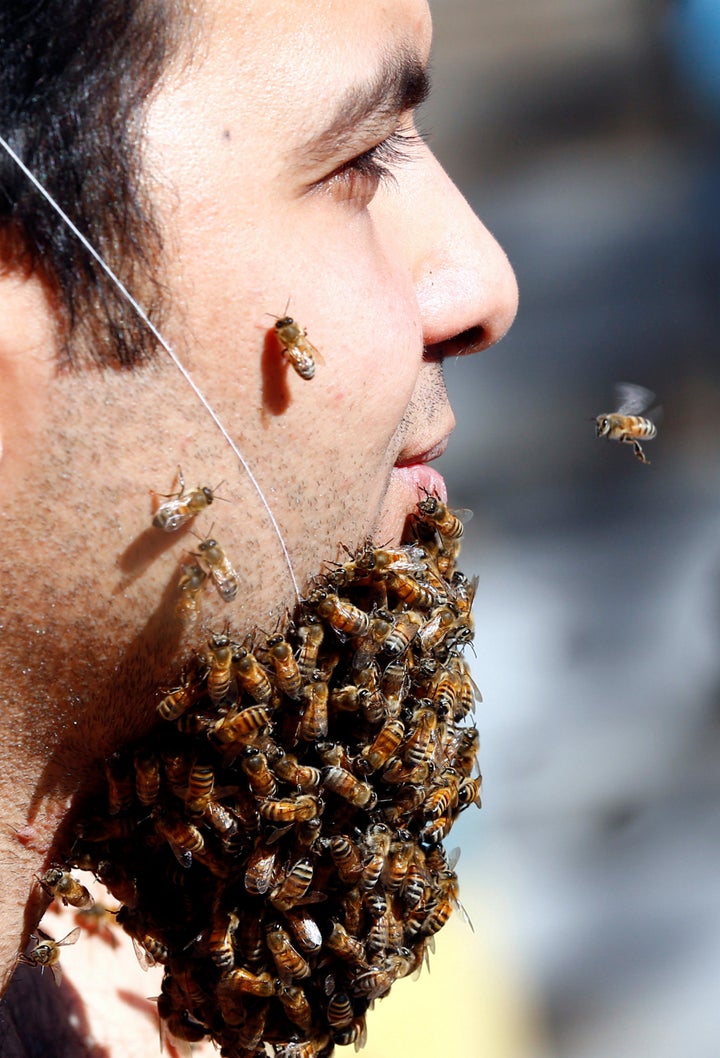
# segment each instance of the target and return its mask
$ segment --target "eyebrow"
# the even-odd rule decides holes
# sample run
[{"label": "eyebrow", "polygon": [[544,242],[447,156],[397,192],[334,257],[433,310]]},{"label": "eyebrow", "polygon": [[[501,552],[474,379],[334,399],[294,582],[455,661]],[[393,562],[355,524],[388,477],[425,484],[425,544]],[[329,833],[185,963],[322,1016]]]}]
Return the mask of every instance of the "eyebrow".
[{"label": "eyebrow", "polygon": [[388,122],[405,112],[419,107],[428,97],[430,90],[430,78],[427,68],[410,48],[400,48],[385,56],[380,67],[373,77],[348,89],[343,96],[327,124],[293,152],[300,156],[305,164],[318,165],[337,155],[349,144],[354,143],[361,137],[386,134]]}]

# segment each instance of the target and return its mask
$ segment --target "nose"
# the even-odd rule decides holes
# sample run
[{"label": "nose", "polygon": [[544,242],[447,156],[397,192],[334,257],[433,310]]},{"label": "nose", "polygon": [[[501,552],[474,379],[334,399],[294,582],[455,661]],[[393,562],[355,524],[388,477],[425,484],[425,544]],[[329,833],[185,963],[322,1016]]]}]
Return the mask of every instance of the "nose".
[{"label": "nose", "polygon": [[429,150],[426,165],[418,166],[414,199],[416,244],[414,266],[415,287],[423,325],[424,343],[429,355],[442,356],[476,352],[488,347],[504,336],[516,315],[518,303],[518,289],[514,273],[505,253]]}]

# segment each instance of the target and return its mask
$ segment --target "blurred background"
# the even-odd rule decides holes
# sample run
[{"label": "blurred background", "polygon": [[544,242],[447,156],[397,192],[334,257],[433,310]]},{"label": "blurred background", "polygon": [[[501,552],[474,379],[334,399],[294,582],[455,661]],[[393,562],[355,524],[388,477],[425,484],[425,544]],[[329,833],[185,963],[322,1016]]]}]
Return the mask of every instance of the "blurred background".
[{"label": "blurred background", "polygon": [[[479,711],[484,809],[465,813],[447,844],[459,844],[462,899],[476,932],[457,915],[440,936],[430,975],[398,988],[370,1020],[369,1058],[423,1058],[445,1053],[483,1058],[716,1058],[720,1051],[720,661],[720,368],[718,360],[720,251],[720,0],[435,0],[434,94],[420,121],[443,163],[511,257],[522,290],[519,316],[509,336],[493,351],[448,365],[447,379],[460,424],[443,466],[453,506],[475,510],[466,532],[462,568],[479,575],[475,675],[485,700]],[[614,384],[632,381],[653,390],[662,409],[658,438],[646,446],[650,467],[636,461],[631,448],[595,439],[593,417],[614,408]]]}]

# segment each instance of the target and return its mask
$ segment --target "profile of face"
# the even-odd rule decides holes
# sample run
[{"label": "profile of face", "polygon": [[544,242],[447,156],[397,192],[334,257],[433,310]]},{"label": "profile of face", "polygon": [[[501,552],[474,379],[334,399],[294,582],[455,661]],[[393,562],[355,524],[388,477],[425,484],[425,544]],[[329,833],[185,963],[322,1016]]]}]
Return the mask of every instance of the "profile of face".
[{"label": "profile of face", "polygon": [[[161,350],[155,363],[129,372],[89,369],[57,373],[52,352],[52,309],[34,281],[2,285],[7,311],[0,340],[11,330],[25,360],[6,360],[4,398],[0,398],[3,493],[18,496],[17,519],[4,535],[7,599],[14,605],[5,647],[31,662],[17,673],[18,702],[30,689],[35,718],[46,717],[44,745],[69,715],[89,754],[100,755],[153,720],[154,693],[188,649],[203,645],[210,628],[271,629],[295,602],[293,576],[302,590],[324,562],[371,536],[382,543],[400,541],[408,515],[426,491],[444,496],[442,479],[428,464],[443,451],[455,423],[442,380],[443,357],[482,350],[505,334],[516,310],[516,285],[506,258],[415,131],[414,111],[423,99],[432,31],[426,0],[390,0],[384,4],[305,0],[208,0],[197,5],[191,44],[179,48],[148,103],[142,133],[142,165],[164,244],[166,311],[162,331],[243,455],[258,489],[188,382]],[[209,536],[218,541],[238,575],[239,589],[231,603],[207,591],[200,620],[178,630],[172,616],[181,568]],[[216,486],[217,500],[176,534],[152,529],[153,495],[172,493],[179,465],[189,487]],[[286,314],[296,320],[320,355],[310,382],[294,371],[277,338],[275,321]],[[286,555],[257,490],[265,496],[286,547]]]}]

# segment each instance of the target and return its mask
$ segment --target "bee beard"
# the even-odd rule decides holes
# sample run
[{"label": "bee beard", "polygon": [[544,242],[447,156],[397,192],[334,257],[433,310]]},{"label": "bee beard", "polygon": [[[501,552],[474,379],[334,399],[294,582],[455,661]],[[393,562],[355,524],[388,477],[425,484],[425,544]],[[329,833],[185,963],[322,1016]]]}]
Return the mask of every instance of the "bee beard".
[{"label": "bee beard", "polygon": [[471,639],[473,584],[455,569],[458,539],[446,540],[420,509],[413,520],[414,542],[389,550],[366,545],[345,563],[321,574],[282,634],[251,651],[228,630],[211,638],[207,654],[179,676],[177,688],[162,700],[158,725],[148,738],[115,754],[107,767],[107,791],[86,804],[66,866],[92,870],[124,908],[117,918],[145,958],[166,966],[158,1010],[173,1035],[192,1041],[208,1036],[227,1053],[252,1053],[265,1042],[281,1055],[305,1044],[308,1055],[330,1055],[335,1045],[364,1040],[366,1009],[397,980],[419,968],[434,934],[445,922],[457,897],[458,881],[442,844],[460,810],[479,802],[480,782],[475,756],[478,738],[471,716],[475,688],[460,650]]}]

